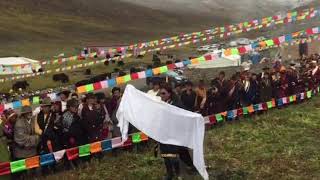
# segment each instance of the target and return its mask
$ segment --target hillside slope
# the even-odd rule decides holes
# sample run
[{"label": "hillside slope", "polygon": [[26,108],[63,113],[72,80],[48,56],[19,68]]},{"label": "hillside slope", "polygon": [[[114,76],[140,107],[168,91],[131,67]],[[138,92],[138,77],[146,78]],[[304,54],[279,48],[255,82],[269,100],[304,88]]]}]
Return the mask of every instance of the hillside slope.
[{"label": "hillside slope", "polygon": [[[62,52],[69,54],[79,52],[74,48],[79,48],[89,44],[92,45],[121,44],[148,40],[176,34],[180,32],[189,32],[196,31],[219,25],[237,22],[241,19],[250,19],[259,17],[276,12],[281,9],[288,9],[287,5],[272,4],[268,5],[263,1],[243,0],[244,4],[240,5],[233,1],[212,0],[202,1],[198,1],[198,4],[193,1],[183,1],[178,0],[170,1],[158,1],[150,0],[144,1],[122,0],[91,0],[90,2],[86,0],[22,0],[2,0],[0,3],[0,56],[7,56],[18,55],[27,56],[35,58],[47,58]],[[158,2],[155,4],[150,4],[150,2]],[[253,8],[248,8],[249,4]]]},{"label": "hillside slope", "polygon": [[[103,44],[133,42],[139,40],[146,40],[183,31],[190,31],[195,29],[199,29],[198,25],[203,24],[200,29],[205,29],[211,19],[194,16],[190,17],[186,15],[182,16],[172,13],[155,10],[115,0],[91,0],[90,2],[83,0],[70,0],[66,1],[60,0],[51,1],[45,0],[4,0],[0,2],[0,9],[1,13],[0,20],[0,55],[3,56],[18,54],[36,56],[40,54],[50,53],[53,48],[58,53],[60,47],[63,52],[65,47],[70,50],[70,47],[80,47],[87,44]],[[37,52],[42,50],[42,53]]]}]

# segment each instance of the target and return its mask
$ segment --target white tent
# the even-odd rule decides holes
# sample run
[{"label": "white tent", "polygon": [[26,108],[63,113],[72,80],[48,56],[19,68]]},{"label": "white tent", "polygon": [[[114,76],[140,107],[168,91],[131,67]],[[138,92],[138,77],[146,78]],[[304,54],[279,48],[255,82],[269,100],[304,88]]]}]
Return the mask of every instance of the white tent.
[{"label": "white tent", "polygon": [[4,58],[0,58],[0,73],[1,75],[16,74],[23,74],[32,73],[32,70],[34,70],[38,71],[39,68],[41,68],[39,61],[38,61],[23,57],[6,57]]},{"label": "white tent", "polygon": [[213,53],[207,53],[212,55],[217,56],[217,59],[211,61],[207,61],[199,64],[190,65],[187,67],[192,68],[197,68],[202,69],[211,68],[228,67],[240,66],[241,62],[241,56],[239,55],[235,55],[225,56],[224,54],[224,50],[222,50],[222,53],[217,53],[219,54]]}]

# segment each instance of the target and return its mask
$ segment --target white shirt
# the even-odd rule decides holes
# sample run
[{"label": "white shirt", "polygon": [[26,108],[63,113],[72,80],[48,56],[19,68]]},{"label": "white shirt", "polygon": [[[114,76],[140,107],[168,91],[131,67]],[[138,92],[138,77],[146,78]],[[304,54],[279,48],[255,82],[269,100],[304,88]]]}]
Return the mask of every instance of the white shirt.
[{"label": "white shirt", "polygon": [[154,91],[153,89],[150,90],[146,93],[149,94],[153,96],[157,96],[159,92],[159,89],[158,91]]},{"label": "white shirt", "polygon": [[34,110],[32,115],[35,117],[40,113],[41,109],[40,105],[38,108],[37,106]]},{"label": "white shirt", "polygon": [[61,105],[62,111],[63,112],[66,110],[67,106],[67,102],[63,101],[61,101]]}]

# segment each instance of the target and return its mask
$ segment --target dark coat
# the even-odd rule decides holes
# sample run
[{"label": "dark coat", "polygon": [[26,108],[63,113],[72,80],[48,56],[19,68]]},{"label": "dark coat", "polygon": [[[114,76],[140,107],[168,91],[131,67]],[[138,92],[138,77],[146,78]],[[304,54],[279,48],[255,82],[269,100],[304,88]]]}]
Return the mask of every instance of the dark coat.
[{"label": "dark coat", "polygon": [[248,89],[243,89],[241,90],[242,94],[242,103],[245,107],[246,106],[253,104],[257,102],[258,92],[258,83],[255,81],[250,81],[250,84]]},{"label": "dark coat", "polygon": [[90,108],[86,105],[85,104],[82,110],[81,117],[82,126],[84,129],[87,135],[89,142],[94,142],[100,140],[101,140],[103,129],[103,123],[105,119],[106,113],[104,109],[105,108],[97,109],[94,106],[92,110],[88,109]]},{"label": "dark coat", "polygon": [[191,111],[193,112],[195,109],[195,103],[196,97],[196,93],[193,91],[189,94],[188,95],[187,91],[183,91],[181,95],[181,99],[180,97],[182,103],[186,110]]},{"label": "dark coat", "polygon": [[[77,113],[73,113],[69,111],[66,111],[62,114],[61,119],[63,126],[62,134],[63,140],[63,145],[65,148],[69,148],[81,145],[88,143],[87,137],[85,133],[85,131],[81,124],[82,122],[78,114]],[[65,121],[67,118],[67,116],[70,116],[71,118],[72,119],[70,124],[65,122]]]},{"label": "dark coat", "polygon": [[[224,111],[226,109],[223,109],[223,105],[222,101],[223,102],[221,98],[221,96],[218,92],[216,95],[212,95],[212,93],[209,93],[208,94],[206,105],[206,111],[208,115],[211,115],[219,113]],[[208,91],[210,92],[210,90]]]},{"label": "dark coat", "polygon": [[[225,99],[226,110],[232,110],[236,109],[240,107],[241,88],[239,84],[237,83],[233,84],[235,85],[229,84],[229,85],[227,89],[227,95]],[[234,90],[232,92],[232,90],[234,86]]]},{"label": "dark coat", "polygon": [[266,102],[271,100],[272,98],[272,93],[273,95],[272,91],[273,87],[272,86],[272,81],[271,81],[268,79],[262,79],[262,81],[261,81],[259,86],[260,96],[260,102]]},{"label": "dark coat", "polygon": [[61,149],[62,148],[61,144],[58,130],[56,126],[55,127],[56,119],[56,114],[50,112],[48,116],[45,119],[44,114],[42,111],[37,115],[37,121],[39,126],[42,131],[40,147],[39,148],[39,152],[42,153],[49,153],[49,149],[47,145],[47,142],[50,141],[53,149],[53,151],[57,151]]}]

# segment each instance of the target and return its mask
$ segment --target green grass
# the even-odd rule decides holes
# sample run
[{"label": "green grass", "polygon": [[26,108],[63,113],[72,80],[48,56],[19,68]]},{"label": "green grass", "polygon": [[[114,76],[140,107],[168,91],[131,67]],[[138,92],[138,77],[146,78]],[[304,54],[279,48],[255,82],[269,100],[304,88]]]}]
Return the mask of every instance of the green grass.
[{"label": "green grass", "polygon": [[[211,179],[276,179],[320,179],[320,138],[320,122],[318,117],[320,116],[320,97],[316,97],[311,101],[281,109],[274,109],[263,114],[226,123],[208,130],[205,137],[205,155],[206,165],[209,166],[208,171]],[[44,179],[108,179],[161,179],[165,172],[162,159],[153,157],[152,144],[143,150],[133,151],[132,152],[122,151],[117,155],[106,155],[100,162],[95,160],[86,166],[73,171],[63,172],[48,176]],[[198,176],[187,176],[186,179],[202,179]]]}]

